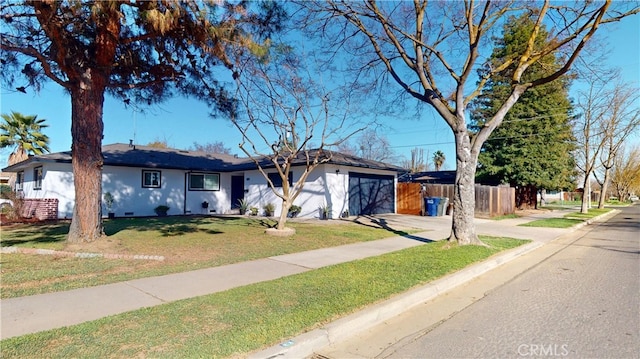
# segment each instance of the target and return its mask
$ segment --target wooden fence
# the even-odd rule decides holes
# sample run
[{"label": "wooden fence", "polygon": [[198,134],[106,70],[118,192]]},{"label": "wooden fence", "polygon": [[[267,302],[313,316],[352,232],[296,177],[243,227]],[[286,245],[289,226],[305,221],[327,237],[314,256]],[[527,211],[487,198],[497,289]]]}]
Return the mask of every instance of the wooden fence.
[{"label": "wooden fence", "polygon": [[[450,201],[453,199],[454,185],[436,184],[404,183],[398,183],[397,192],[397,214],[423,215],[424,211],[424,197],[448,197]],[[481,216],[487,216],[491,217],[515,213],[515,189],[510,187],[502,186],[495,186],[475,185],[475,214]]]}]

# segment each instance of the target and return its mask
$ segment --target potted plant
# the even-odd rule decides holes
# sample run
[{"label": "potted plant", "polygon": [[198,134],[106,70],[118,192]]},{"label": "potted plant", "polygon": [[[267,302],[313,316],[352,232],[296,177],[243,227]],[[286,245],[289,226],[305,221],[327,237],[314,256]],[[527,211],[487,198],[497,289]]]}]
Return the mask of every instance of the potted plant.
[{"label": "potted plant", "polygon": [[332,209],[330,205],[329,205],[326,204],[319,207],[320,214],[320,218],[324,220],[330,219],[332,211]]},{"label": "potted plant", "polygon": [[269,217],[273,216],[273,215],[275,211],[275,205],[272,203],[268,203],[263,207],[265,215],[265,216]]},{"label": "potted plant", "polygon": [[301,206],[293,205],[292,204],[288,211],[288,216],[291,218],[295,218],[301,211]]},{"label": "potted plant", "polygon": [[107,208],[108,216],[111,219],[115,217],[115,213],[112,211],[115,200],[113,196],[110,192],[106,192],[104,195],[104,199],[105,207]]},{"label": "potted plant", "polygon": [[240,199],[238,200],[239,204],[239,208],[238,206],[240,216],[241,215],[245,215],[249,209],[249,205],[247,201],[244,199]]},{"label": "potted plant", "polygon": [[249,210],[250,210],[250,214],[253,216],[257,216],[258,212],[258,208],[256,207],[250,207]]},{"label": "potted plant", "polygon": [[154,210],[155,213],[159,216],[167,216],[167,213],[170,208],[169,206],[165,205],[158,205]]}]

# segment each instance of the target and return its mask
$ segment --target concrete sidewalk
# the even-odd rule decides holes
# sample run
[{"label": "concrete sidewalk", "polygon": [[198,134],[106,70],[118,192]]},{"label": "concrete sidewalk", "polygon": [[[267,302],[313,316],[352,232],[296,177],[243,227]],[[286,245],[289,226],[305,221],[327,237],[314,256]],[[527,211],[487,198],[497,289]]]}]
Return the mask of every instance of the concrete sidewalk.
[{"label": "concrete sidewalk", "polygon": [[[451,217],[416,217],[396,215],[387,215],[362,220],[378,221],[391,228],[409,227],[429,229],[424,232],[407,236],[398,236],[386,239],[290,254],[223,266],[86,288],[38,295],[0,300],[1,339],[77,324],[124,312],[218,292],[237,287],[279,278],[331,265],[383,254],[423,244],[428,241],[446,238],[450,233]],[[565,229],[514,227],[516,222],[484,220],[478,219],[476,223],[479,234],[533,239],[536,247],[570,231]],[[555,211],[555,216],[561,216],[567,212]]]}]

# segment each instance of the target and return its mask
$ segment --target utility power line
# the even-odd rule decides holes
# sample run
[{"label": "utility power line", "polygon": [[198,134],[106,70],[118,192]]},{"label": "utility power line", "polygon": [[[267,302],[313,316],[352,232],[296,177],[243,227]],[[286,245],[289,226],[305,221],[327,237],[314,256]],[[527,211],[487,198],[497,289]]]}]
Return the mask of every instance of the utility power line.
[{"label": "utility power line", "polygon": [[[546,136],[552,133],[531,133],[533,134],[528,134],[513,136],[507,136],[491,138],[491,137],[484,142],[499,140],[511,139],[518,138],[524,138],[540,136]],[[419,147],[443,145],[455,144],[455,141],[446,141],[448,142],[428,143],[411,145],[389,146],[392,148],[400,148]]]}]

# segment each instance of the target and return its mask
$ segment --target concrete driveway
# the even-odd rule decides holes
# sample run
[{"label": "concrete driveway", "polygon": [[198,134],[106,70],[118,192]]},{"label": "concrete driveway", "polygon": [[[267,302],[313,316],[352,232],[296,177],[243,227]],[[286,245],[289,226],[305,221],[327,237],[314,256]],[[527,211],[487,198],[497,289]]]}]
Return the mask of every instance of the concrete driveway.
[{"label": "concrete driveway", "polygon": [[349,220],[360,224],[384,228],[392,230],[405,230],[409,229],[432,230],[446,229],[451,227],[451,216],[422,216],[395,214],[375,214],[377,215],[358,216],[353,218],[349,218]]}]

